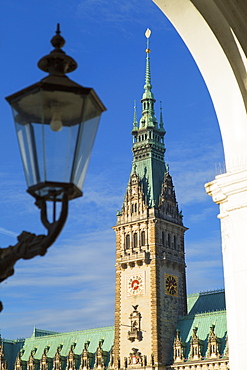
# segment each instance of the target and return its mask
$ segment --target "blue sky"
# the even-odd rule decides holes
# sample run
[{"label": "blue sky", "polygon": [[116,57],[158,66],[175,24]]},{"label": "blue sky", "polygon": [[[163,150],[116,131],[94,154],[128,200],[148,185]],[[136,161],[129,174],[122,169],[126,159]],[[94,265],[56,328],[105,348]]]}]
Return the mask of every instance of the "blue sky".
[{"label": "blue sky", "polygon": [[151,0],[114,0],[110,1],[104,0],[42,0],[2,0],[0,19],[1,43],[1,97],[0,101],[2,134],[0,138],[0,189],[1,193],[0,242],[2,247],[15,244],[17,235],[23,230],[38,233],[44,232],[39,219],[39,213],[33,204],[33,198],[25,192],[26,186],[10,108],[3,98],[39,80],[45,75],[36,66],[38,60],[51,50],[50,40],[56,28],[56,23],[60,21],[62,34],[66,40],[64,50],[78,61],[78,69],[69,76],[82,85],[94,88],[108,109],[102,117],[84,188],[84,196],[70,203],[69,219],[61,235],[45,256],[17,263],[15,275],[0,285],[0,297],[4,305],[4,310],[0,315],[1,336],[11,339],[30,336],[34,325],[42,329],[58,331],[68,331],[101,326],[113,325],[115,277],[114,273],[115,245],[115,235],[111,228],[115,223],[116,210],[121,208],[131,166],[131,133],[133,118],[133,101],[137,100],[137,114],[140,119],[141,109],[140,100],[143,92],[145,65],[145,29],[151,28],[151,74],[153,89],[156,100],[156,115],[159,116],[159,100],[163,105],[163,116],[167,133],[165,138],[166,156],[174,182],[179,206],[184,215],[184,223],[189,229],[186,233],[186,248],[188,293],[223,288],[220,234],[220,224],[217,218],[218,208],[204,190],[204,183],[210,181],[224,169],[223,151],[217,120],[209,94],[197,67],[183,42],[170,23]]}]

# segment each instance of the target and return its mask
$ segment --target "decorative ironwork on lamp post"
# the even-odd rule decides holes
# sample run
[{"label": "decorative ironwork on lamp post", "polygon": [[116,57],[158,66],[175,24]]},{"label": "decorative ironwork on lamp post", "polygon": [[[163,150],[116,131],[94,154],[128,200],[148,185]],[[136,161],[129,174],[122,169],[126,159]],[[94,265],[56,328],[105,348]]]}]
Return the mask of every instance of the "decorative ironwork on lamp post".
[{"label": "decorative ironwork on lamp post", "polygon": [[[18,237],[18,244],[0,250],[0,282],[13,274],[15,262],[20,259],[30,259],[37,255],[44,255],[60,233],[66,221],[68,213],[68,201],[82,195],[82,188],[86,173],[101,114],[106,109],[93,89],[84,87],[69,79],[65,74],[74,71],[77,67],[77,63],[61,49],[66,42],[60,33],[59,23],[55,36],[51,39],[51,43],[54,48],[49,54],[40,59],[38,67],[49,74],[39,82],[32,85],[6,98],[12,108],[23,165],[29,193],[34,197],[41,214],[41,220],[47,231],[47,235],[37,235],[24,231]],[[53,215],[51,223],[47,215],[47,201],[53,202]],[[61,204],[59,217],[56,214],[56,210],[59,203]]]}]

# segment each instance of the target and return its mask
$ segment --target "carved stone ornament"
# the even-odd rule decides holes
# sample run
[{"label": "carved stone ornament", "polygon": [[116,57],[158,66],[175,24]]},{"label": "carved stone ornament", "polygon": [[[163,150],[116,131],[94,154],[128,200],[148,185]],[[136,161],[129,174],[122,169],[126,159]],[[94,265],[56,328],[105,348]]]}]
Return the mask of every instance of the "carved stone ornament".
[{"label": "carved stone ornament", "polygon": [[[22,370],[23,366],[23,362],[21,358],[24,352],[22,349],[20,352],[19,350],[19,352],[16,359],[14,367],[14,370]],[[26,365],[26,360],[25,363]]]},{"label": "carved stone ornament", "polygon": [[7,366],[4,355],[3,344],[1,340],[0,342],[0,369],[3,370],[7,370]]},{"label": "carved stone ornament", "polygon": [[102,349],[102,347],[104,340],[100,340],[99,343],[99,345],[96,351],[95,358],[95,363],[94,368],[97,369],[105,369],[105,363],[104,358],[106,355],[106,354]]},{"label": "carved stone ornament", "polygon": [[129,317],[130,321],[130,326],[131,328],[129,332],[128,330],[128,340],[131,340],[129,341],[134,342],[136,340],[140,341],[142,340],[141,321],[141,313],[137,310],[138,306],[139,305],[134,305],[136,306],[131,306],[133,307],[133,311],[130,315]]},{"label": "carved stone ornament", "polygon": [[174,341],[174,347],[173,345],[174,355],[174,362],[183,362],[184,360],[184,346],[182,340],[181,342],[180,332],[178,329],[176,332],[176,337]]},{"label": "carved stone ornament", "polygon": [[53,366],[53,370],[61,370],[62,368],[62,361],[60,353],[62,349],[62,345],[61,345],[57,347],[57,349],[54,359]]},{"label": "carved stone ornament", "polygon": [[68,355],[67,362],[66,370],[76,370],[76,363],[75,365],[76,360],[74,352],[74,349],[75,345],[71,345],[71,347]]},{"label": "carved stone ornament", "polygon": [[208,339],[208,357],[211,358],[219,358],[220,354],[219,351],[220,339],[216,336],[214,331],[215,327],[213,324],[210,328],[210,331]]},{"label": "carved stone ornament", "polygon": [[197,333],[198,328],[194,328],[193,331],[192,337],[190,345],[190,359],[193,360],[201,360],[202,358],[201,349],[202,345],[202,341],[198,338]]},{"label": "carved stone ornament", "polygon": [[141,352],[139,352],[137,348],[132,348],[132,350],[129,355],[129,362],[128,360],[129,366],[137,366],[142,367],[143,365],[143,355],[142,357]]},{"label": "carved stone ornament", "polygon": [[114,369],[114,345],[112,345],[110,352],[110,360],[108,366],[109,369]]},{"label": "carved stone ornament", "polygon": [[81,361],[80,370],[86,370],[90,369],[90,365],[93,355],[92,353],[88,352],[88,349],[90,342],[88,341],[84,343],[84,348],[82,352],[81,359]]}]

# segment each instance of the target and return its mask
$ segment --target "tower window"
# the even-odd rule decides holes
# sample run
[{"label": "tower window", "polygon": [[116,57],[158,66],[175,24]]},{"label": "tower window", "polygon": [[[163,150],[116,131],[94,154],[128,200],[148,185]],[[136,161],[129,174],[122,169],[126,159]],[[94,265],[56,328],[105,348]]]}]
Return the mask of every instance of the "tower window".
[{"label": "tower window", "polygon": [[168,247],[171,247],[171,237],[169,233],[168,234]]},{"label": "tower window", "polygon": [[175,235],[174,236],[174,249],[178,248],[177,247],[177,239]]},{"label": "tower window", "polygon": [[141,246],[144,246],[145,244],[145,231],[142,231],[141,234]]},{"label": "tower window", "polygon": [[165,243],[165,233],[166,232],[162,231],[162,244],[164,247]]},{"label": "tower window", "polygon": [[130,249],[130,236],[128,233],[125,238],[125,247],[126,251],[128,249]]},{"label": "tower window", "polygon": [[135,204],[132,204],[131,209],[131,213],[136,213],[137,211],[137,203],[133,203]]},{"label": "tower window", "polygon": [[137,234],[138,233],[134,233],[133,238],[133,248],[137,248],[138,241]]}]

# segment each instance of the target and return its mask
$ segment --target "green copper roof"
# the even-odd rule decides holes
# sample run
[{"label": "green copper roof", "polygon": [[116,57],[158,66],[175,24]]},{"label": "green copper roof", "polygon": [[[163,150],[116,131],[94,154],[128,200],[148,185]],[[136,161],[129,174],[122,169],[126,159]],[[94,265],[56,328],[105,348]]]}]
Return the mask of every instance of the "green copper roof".
[{"label": "green copper roof", "polygon": [[89,341],[88,352],[95,353],[97,348],[99,345],[99,341],[103,340],[102,350],[106,351],[110,351],[112,344],[113,346],[114,332],[114,327],[104,327],[102,328],[92,329],[65,333],[55,334],[50,334],[42,336],[39,335],[37,336],[32,335],[31,337],[26,339],[23,347],[24,351],[22,358],[22,360],[27,361],[29,357],[32,350],[36,349],[34,358],[40,360],[45,348],[48,347],[49,349],[47,356],[51,358],[54,357],[58,347],[62,346],[61,353],[60,351],[61,356],[68,356],[69,350],[70,352],[71,345],[75,345],[74,349],[74,353],[80,356],[84,348],[84,344]]},{"label": "green copper roof", "polygon": [[190,315],[180,318],[177,327],[180,333],[181,340],[186,344],[185,353],[185,357],[188,358],[190,347],[190,343],[193,333],[193,329],[197,328],[197,334],[198,338],[202,341],[202,356],[206,358],[207,344],[208,338],[211,326],[214,326],[215,335],[220,339],[221,344],[220,349],[220,353],[224,354],[226,347],[227,330],[226,311],[217,311],[215,312],[206,313],[202,314]]},{"label": "green copper roof", "polygon": [[180,318],[178,322],[177,328],[180,332],[181,339],[186,346],[185,351],[185,357],[188,358],[190,347],[190,343],[193,333],[193,329],[197,328],[197,336],[202,342],[202,357],[206,356],[208,336],[210,331],[210,327],[214,326],[214,331],[216,335],[220,340],[220,352],[222,356],[226,348],[227,328],[227,324],[225,306],[225,297],[224,290],[218,290],[216,291],[212,291],[189,295],[187,298],[188,308],[188,315]]},{"label": "green copper roof", "polygon": [[47,330],[37,329],[35,325],[34,327],[34,331],[33,329],[32,337],[38,337],[52,335],[60,334],[59,332],[49,331]]},{"label": "green copper roof", "polygon": [[[7,340],[3,339],[4,352],[5,358],[8,363],[8,370],[13,370],[15,361],[18,353],[22,347],[22,361],[27,362],[32,351],[36,362],[40,360],[45,349],[47,349],[47,356],[50,361],[50,370],[52,369],[52,362],[58,347],[61,347],[62,365],[62,370],[66,368],[66,359],[72,345],[74,354],[80,356],[87,342],[89,352],[93,354],[92,361],[94,361],[94,355],[99,345],[103,340],[102,350],[107,354],[106,364],[109,358],[109,353],[114,341],[114,326],[108,327],[62,333],[53,332],[34,328],[33,334],[30,338],[19,340]],[[207,345],[210,329],[213,325],[215,334],[220,342],[220,354],[224,356],[226,349],[227,328],[224,293],[224,289],[215,291],[188,295],[188,302],[189,314],[178,319],[177,329],[179,330],[181,339],[185,347],[185,358],[189,358],[190,344],[193,332],[196,328],[196,333],[202,344],[202,356],[207,358]],[[203,313],[202,311],[209,311]]]},{"label": "green copper roof", "polygon": [[187,300],[188,304],[188,314],[192,315],[193,314],[215,311],[225,310],[226,309],[225,302],[225,295],[224,290],[217,290],[215,291],[203,292],[189,295]]}]

